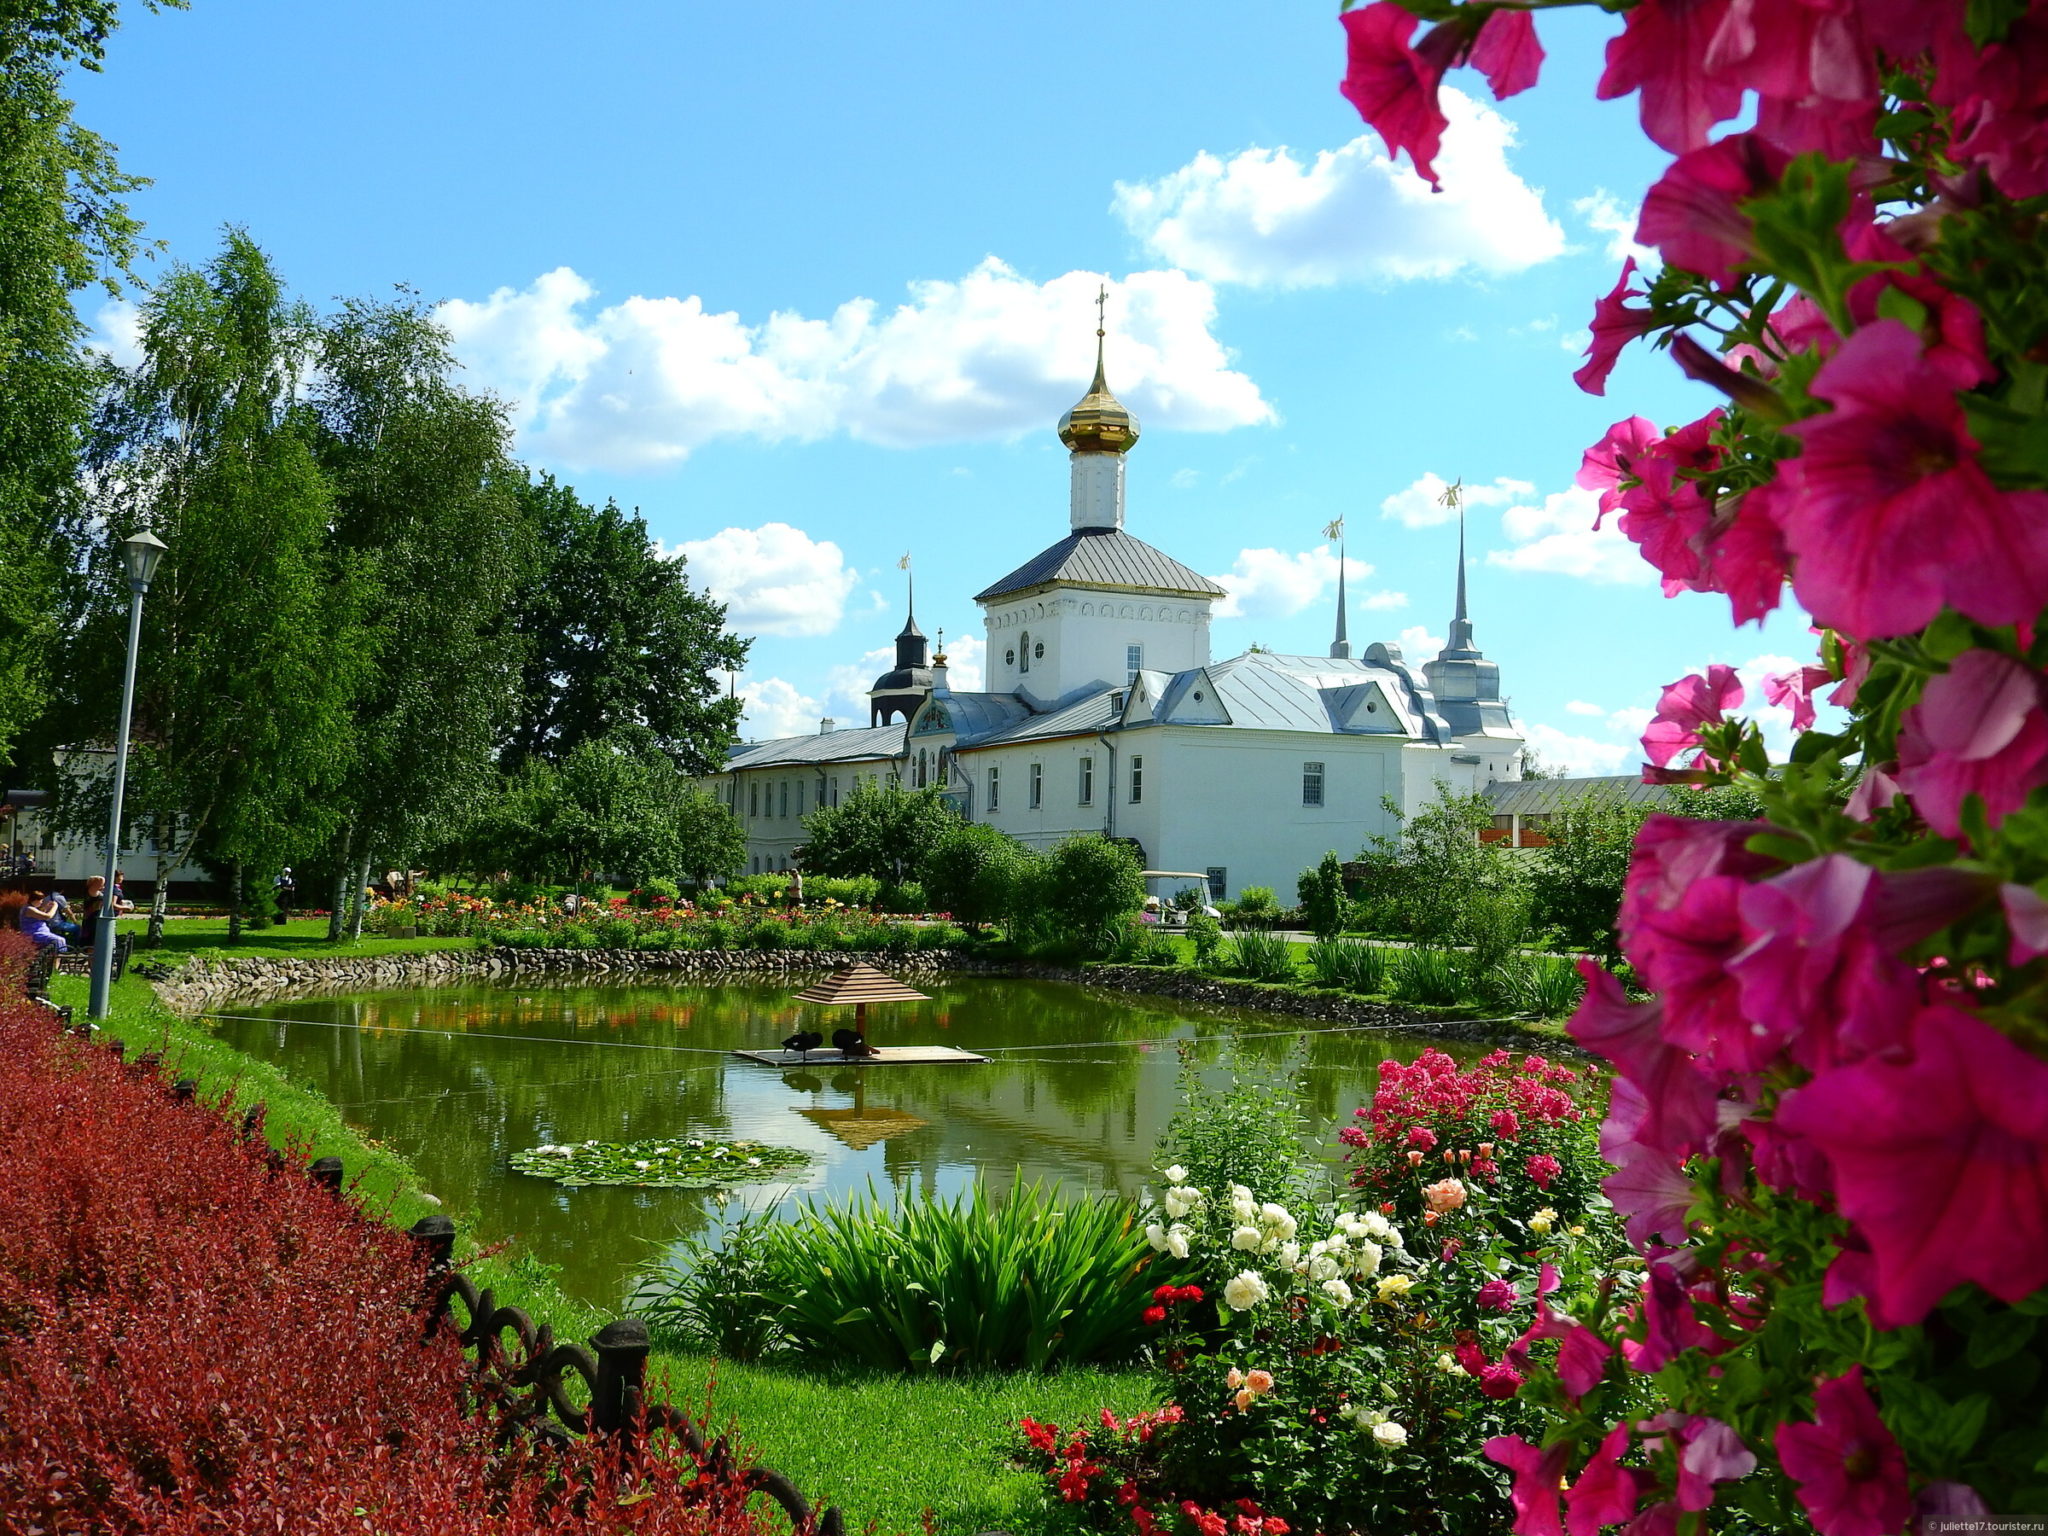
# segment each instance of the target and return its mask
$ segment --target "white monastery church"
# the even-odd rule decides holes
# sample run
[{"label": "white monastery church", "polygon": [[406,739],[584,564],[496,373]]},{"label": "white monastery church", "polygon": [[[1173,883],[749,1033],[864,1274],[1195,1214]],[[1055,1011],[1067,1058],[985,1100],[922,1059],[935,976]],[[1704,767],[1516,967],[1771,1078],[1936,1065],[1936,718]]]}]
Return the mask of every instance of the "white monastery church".
[{"label": "white monastery church", "polygon": [[734,746],[725,771],[705,781],[736,811],[748,833],[749,872],[789,869],[800,860],[805,813],[834,804],[861,778],[940,788],[964,814],[1041,848],[1078,832],[1134,839],[1148,868],[1205,873],[1217,900],[1263,885],[1291,904],[1297,876],[1331,850],[1352,859],[1370,838],[1395,831],[1387,800],[1410,815],[1437,797],[1440,784],[1462,794],[1520,778],[1524,740],[1500,693],[1499,668],[1475,647],[1466,608],[1461,528],[1456,606],[1446,647],[1416,668],[1390,643],[1373,643],[1355,657],[1347,637],[1341,561],[1334,640],[1326,656],[1281,655],[1257,649],[1218,662],[1210,656],[1211,609],[1223,588],[1125,530],[1126,459],[1139,427],[1105,383],[1098,329],[1098,365],[1090,391],[1058,424],[1071,458],[1070,531],[976,594],[986,629],[987,692],[955,692],[912,612],[896,641],[896,665],[870,689],[870,726]]}]

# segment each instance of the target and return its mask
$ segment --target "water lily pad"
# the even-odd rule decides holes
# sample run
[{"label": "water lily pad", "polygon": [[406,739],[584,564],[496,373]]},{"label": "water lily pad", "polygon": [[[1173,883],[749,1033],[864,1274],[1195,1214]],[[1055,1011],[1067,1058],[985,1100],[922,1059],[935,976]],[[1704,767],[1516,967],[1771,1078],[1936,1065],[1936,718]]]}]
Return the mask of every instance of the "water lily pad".
[{"label": "water lily pad", "polygon": [[812,1161],[808,1153],[746,1140],[718,1141],[699,1138],[673,1138],[627,1142],[587,1142],[541,1146],[514,1154],[509,1161],[516,1171],[554,1180],[567,1187],[590,1185],[683,1188],[707,1188],[769,1178]]}]

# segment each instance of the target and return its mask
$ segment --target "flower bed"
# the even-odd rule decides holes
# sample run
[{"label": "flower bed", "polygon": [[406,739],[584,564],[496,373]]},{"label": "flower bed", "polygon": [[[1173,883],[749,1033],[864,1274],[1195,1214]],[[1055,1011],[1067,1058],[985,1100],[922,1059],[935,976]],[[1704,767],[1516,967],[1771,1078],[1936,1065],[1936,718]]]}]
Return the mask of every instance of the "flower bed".
[{"label": "flower bed", "polygon": [[424,936],[467,937],[506,948],[646,950],[795,949],[842,953],[887,954],[956,947],[966,936],[940,914],[913,921],[827,901],[809,907],[784,907],[747,895],[695,905],[658,898],[640,906],[623,897],[587,902],[572,914],[553,903],[501,903],[457,892],[373,903],[367,926],[380,933],[412,931]]},{"label": "flower bed", "polygon": [[805,1152],[748,1141],[712,1142],[697,1138],[616,1143],[592,1141],[563,1145],[545,1145],[514,1154],[509,1161],[513,1169],[572,1187],[590,1185],[691,1188],[710,1188],[773,1178],[779,1173],[808,1165],[813,1159]]},{"label": "flower bed", "polygon": [[[1231,1094],[1196,1112],[1198,1130],[1179,1137],[1187,1162],[1167,1167],[1146,1238],[1174,1271],[1153,1290],[1141,1318],[1153,1333],[1149,1356],[1169,1405],[1161,1412],[1077,1427],[1025,1422],[1025,1450],[1041,1460],[1058,1505],[1094,1529],[1271,1536],[1297,1531],[1427,1532],[1455,1536],[1500,1529],[1510,1516],[1504,1479],[1482,1454],[1489,1439],[1539,1428],[1539,1410],[1518,1398],[1533,1363],[1551,1359],[1566,1328],[1562,1312],[1611,1287],[1624,1243],[1599,1191],[1590,1124],[1573,1095],[1580,1076],[1534,1056],[1517,1061],[1498,1051],[1467,1071],[1432,1051],[1410,1067],[1386,1063],[1376,1101],[1344,1135],[1353,1164],[1348,1197],[1318,1200],[1303,1171],[1282,1168],[1272,1102]],[[1231,1169],[1276,1187],[1260,1190],[1231,1176]]]},{"label": "flower bed", "polygon": [[18,997],[26,941],[0,933],[0,1125],[13,1165],[0,1186],[0,1459],[0,1530],[225,1536],[259,1529],[309,1533],[615,1532],[630,1505],[635,1531],[748,1536],[759,1528],[733,1475],[705,1474],[665,1438],[629,1470],[602,1438],[557,1451],[503,1444],[496,1424],[461,1409],[466,1366],[451,1337],[424,1332],[424,1259],[409,1240],[300,1176],[293,1156],[276,1163],[205,1104],[177,1100],[156,1077],[58,1031],[53,1013]]}]

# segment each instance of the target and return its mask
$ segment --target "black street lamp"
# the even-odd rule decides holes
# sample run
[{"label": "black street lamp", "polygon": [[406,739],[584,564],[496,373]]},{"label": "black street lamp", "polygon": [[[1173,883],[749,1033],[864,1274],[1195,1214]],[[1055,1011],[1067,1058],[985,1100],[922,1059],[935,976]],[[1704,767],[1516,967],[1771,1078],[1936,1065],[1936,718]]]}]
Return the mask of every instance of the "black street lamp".
[{"label": "black street lamp", "polygon": [[[116,879],[120,848],[126,771],[143,598],[167,547],[146,530],[124,539],[120,547],[131,595],[129,628],[107,844],[102,899],[94,939],[89,1007],[89,1018],[100,1019],[108,1015],[116,932]],[[157,878],[165,877],[159,868]]]}]

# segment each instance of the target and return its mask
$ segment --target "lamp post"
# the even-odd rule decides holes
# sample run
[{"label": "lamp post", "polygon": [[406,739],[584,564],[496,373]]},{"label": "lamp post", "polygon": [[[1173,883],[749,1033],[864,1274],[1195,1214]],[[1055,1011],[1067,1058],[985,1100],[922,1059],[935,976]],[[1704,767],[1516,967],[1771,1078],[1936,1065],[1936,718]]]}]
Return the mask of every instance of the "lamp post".
[{"label": "lamp post", "polygon": [[127,760],[143,600],[156,569],[166,551],[166,546],[146,530],[124,539],[120,547],[131,594],[129,628],[106,851],[102,905],[96,921],[88,1017],[99,1020],[108,1014],[117,923],[116,880],[120,846]]}]

